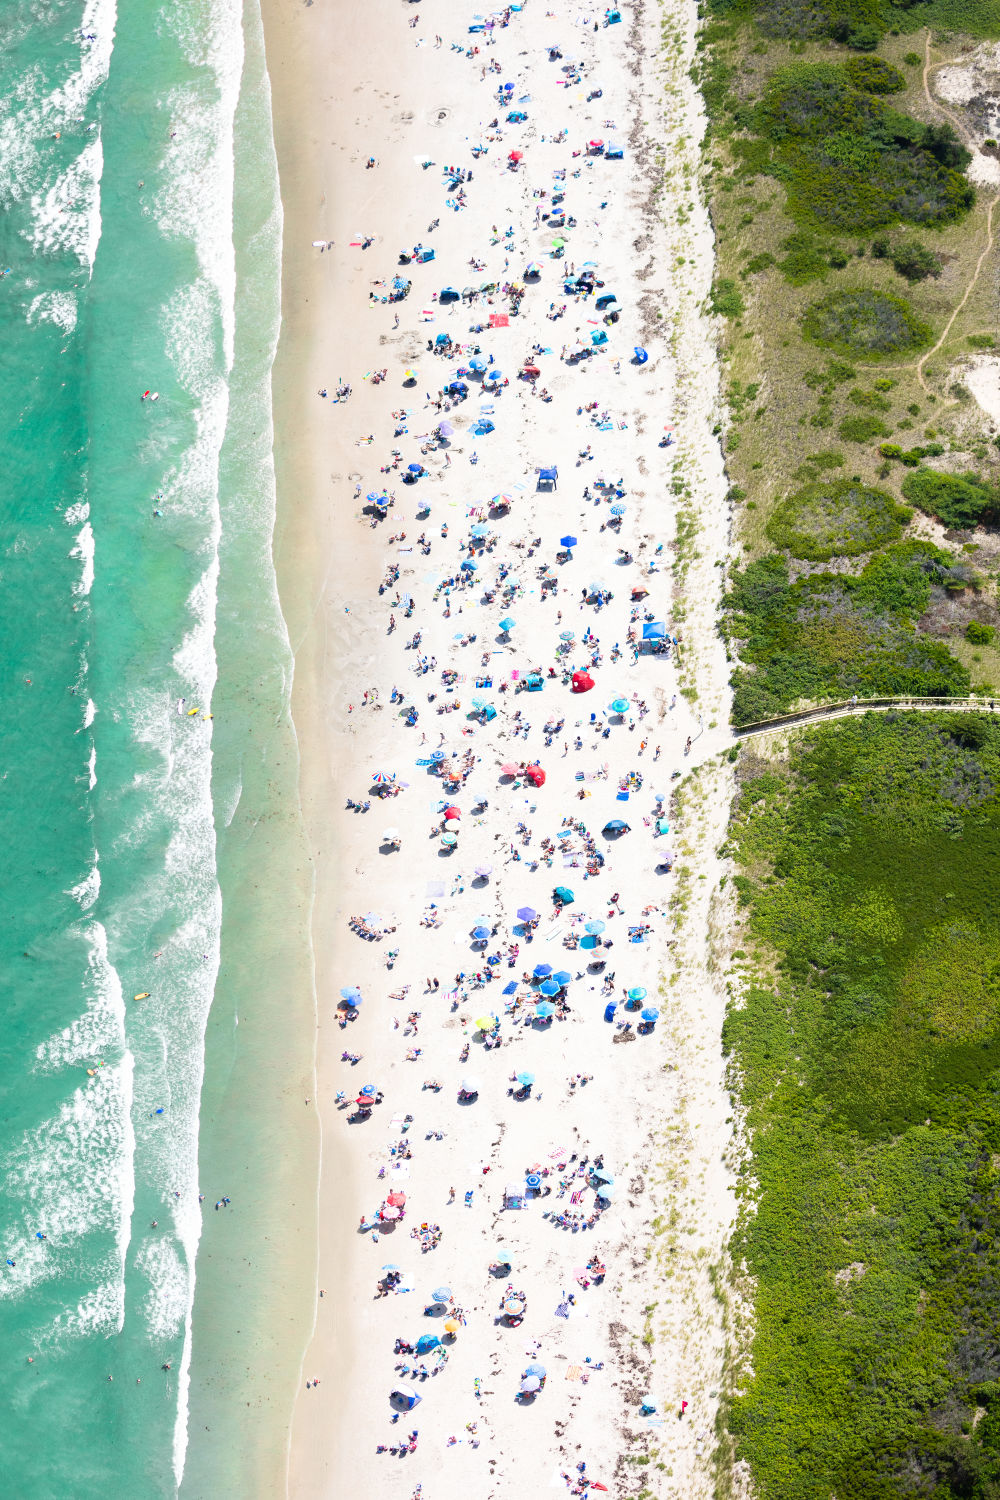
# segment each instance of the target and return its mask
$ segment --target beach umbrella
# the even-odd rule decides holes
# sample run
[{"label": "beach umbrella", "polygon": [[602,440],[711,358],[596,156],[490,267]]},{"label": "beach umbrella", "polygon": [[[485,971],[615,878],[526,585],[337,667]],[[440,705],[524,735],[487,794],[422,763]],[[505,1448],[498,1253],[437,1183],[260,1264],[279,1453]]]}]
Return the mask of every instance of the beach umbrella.
[{"label": "beach umbrella", "polygon": [[387,1201],[391,1206],[402,1207],[406,1202],[406,1193],[399,1189],[394,1189],[388,1196]]},{"label": "beach umbrella", "polygon": [[494,1256],[494,1263],[500,1266],[505,1266],[510,1267],[512,1264],[512,1260],[508,1251],[502,1247],[496,1249]]},{"label": "beach umbrella", "polygon": [[390,828],[383,831],[381,838],[384,843],[398,842],[400,837],[399,830],[395,828]]},{"label": "beach umbrella", "polygon": [[563,905],[572,904],[575,900],[574,892],[570,889],[564,886],[560,886],[555,888],[553,893],[554,899]]},{"label": "beach umbrella", "polygon": [[484,377],[484,383],[488,383],[492,384],[502,382],[505,377],[502,372],[498,368],[494,367],[487,371]]},{"label": "beach umbrella", "polygon": [[541,1389],[541,1382],[537,1376],[528,1376],[522,1380],[520,1387],[520,1392],[524,1394],[535,1394]]},{"label": "beach umbrella", "polygon": [[480,1090],[480,1084],[478,1079],[470,1075],[467,1075],[461,1079],[460,1087],[461,1091],[466,1094],[473,1095],[478,1094]]},{"label": "beach umbrella", "polygon": [[589,934],[594,935],[599,934],[605,930],[606,924],[603,920],[595,919],[585,923],[585,931]]},{"label": "beach umbrella", "polygon": [[420,1356],[428,1353],[434,1349],[441,1346],[441,1340],[436,1334],[426,1334],[419,1337],[415,1347],[415,1351],[416,1355]]},{"label": "beach umbrella", "polygon": [[476,1029],[480,1031],[491,1031],[498,1023],[496,1015],[490,1014],[479,1018],[475,1022]]},{"label": "beach umbrella", "polygon": [[558,971],[552,976],[552,980],[562,988],[564,988],[572,982],[572,975],[567,971]]},{"label": "beach umbrella", "polygon": [[460,1325],[457,1320],[449,1319],[444,1324],[444,1330],[446,1334],[453,1335],[459,1333]]},{"label": "beach umbrella", "polygon": [[418,380],[417,372],[411,368],[409,368],[404,371],[403,379],[405,383],[414,383]]},{"label": "beach umbrella", "polygon": [[552,246],[557,249],[563,248],[565,245],[565,239],[558,237],[551,241]]},{"label": "beach umbrella", "polygon": [[363,1095],[374,1096],[377,1091],[376,1086],[372,1083],[367,1083],[361,1087],[360,1092]]},{"label": "beach umbrella", "polygon": [[511,494],[501,493],[492,497],[490,504],[494,507],[506,506],[512,504],[512,498]]},{"label": "beach umbrella", "polygon": [[394,1221],[400,1217],[401,1210],[397,1207],[384,1204],[380,1211],[380,1219],[388,1221]]},{"label": "beach umbrella", "polygon": [[451,1289],[446,1286],[442,1286],[433,1290],[431,1295],[434,1302],[441,1304],[447,1303],[451,1300],[452,1294]]},{"label": "beach umbrella", "polygon": [[522,1088],[532,1085],[535,1081],[535,1073],[527,1071],[517,1072],[515,1081]]},{"label": "beach umbrella", "polygon": [[604,832],[621,832],[625,830],[627,826],[623,820],[619,819],[613,819],[604,825]]},{"label": "beach umbrella", "polygon": [[437,427],[438,434],[443,437],[447,437],[452,436],[455,430],[453,425],[447,421],[440,421]]},{"label": "beach umbrella", "polygon": [[448,848],[454,847],[458,842],[456,834],[452,832],[447,832],[442,835],[441,840],[442,845]]},{"label": "beach umbrella", "polygon": [[432,751],[429,758],[433,763],[438,763],[446,758],[446,754],[442,749],[437,749]]},{"label": "beach umbrella", "polygon": [[572,690],[576,693],[585,692],[594,688],[595,684],[593,679],[587,672],[575,672],[572,676]]},{"label": "beach umbrella", "polygon": [[592,581],[588,586],[588,595],[593,596],[607,591],[607,585],[598,581]]},{"label": "beach umbrella", "polygon": [[454,818],[449,818],[445,820],[444,825],[445,830],[451,833],[454,833],[458,831],[460,827],[460,823],[458,819]]},{"label": "beach umbrella", "polygon": [[517,763],[503,763],[500,769],[501,776],[516,776],[520,774],[520,767]]},{"label": "beach umbrella", "polygon": [[[536,1006],[535,1014],[539,1019],[546,1020],[555,1014],[556,1008],[550,1000],[544,1000]],[[558,987],[556,991],[558,994]]]},{"label": "beach umbrella", "polygon": [[396,779],[395,773],[386,773],[380,770],[373,774],[371,785],[391,785]]},{"label": "beach umbrella", "polygon": [[559,994],[562,987],[558,982],[551,978],[543,981],[539,988],[539,992],[543,995],[550,998]]},{"label": "beach umbrella", "polygon": [[525,1178],[526,1186],[530,1189],[537,1190],[541,1185],[541,1176],[537,1173],[528,1173]]},{"label": "beach umbrella", "polygon": [[614,1176],[604,1168],[593,1169],[591,1174],[597,1182],[611,1186],[614,1182]]},{"label": "beach umbrella", "polygon": [[461,811],[455,804],[448,804],[441,809],[445,818],[452,819],[457,819],[461,817]]},{"label": "beach umbrella", "polygon": [[517,909],[517,917],[520,922],[531,922],[538,919],[539,913],[530,907],[526,906]]},{"label": "beach umbrella", "polygon": [[627,507],[619,502],[610,507],[610,512],[613,517],[622,517],[626,512]]},{"label": "beach umbrella", "polygon": [[655,1007],[645,1007],[641,1013],[641,1020],[651,1023],[656,1021],[659,1016],[659,1010]]},{"label": "beach umbrella", "polygon": [[513,1296],[506,1299],[503,1305],[503,1309],[506,1314],[513,1316],[518,1316],[523,1313],[525,1305],[523,1299]]},{"label": "beach umbrella", "polygon": [[489,534],[490,528],[484,523],[479,523],[470,528],[470,535],[478,539],[481,539]]},{"label": "beach umbrella", "polygon": [[472,931],[472,937],[478,942],[484,942],[488,940],[490,936],[490,929],[482,926],[477,926]]},{"label": "beach umbrella", "polygon": [[622,715],[628,711],[630,705],[628,700],[618,697],[612,701],[609,707],[610,711],[618,715]]},{"label": "beach umbrella", "polygon": [[420,1395],[414,1391],[402,1391],[397,1389],[392,1391],[390,1397],[390,1401],[398,1404],[406,1410],[412,1410],[423,1399]]},{"label": "beach umbrella", "polygon": [[542,274],[542,266],[538,263],[533,261],[528,264],[524,273],[526,277],[539,276]]},{"label": "beach umbrella", "polygon": [[487,367],[487,361],[480,356],[474,356],[469,360],[468,365],[469,369],[476,373],[482,373]]},{"label": "beach umbrella", "polygon": [[526,1367],[524,1373],[525,1377],[535,1376],[540,1380],[544,1379],[547,1373],[546,1368],[538,1362],[533,1362]]},{"label": "beach umbrella", "polygon": [[577,539],[573,536],[568,535],[560,538],[560,546],[567,550],[571,549],[577,545]]},{"label": "beach umbrella", "polygon": [[507,616],[500,621],[500,629],[506,633],[513,629],[516,625],[516,621],[513,617]]},{"label": "beach umbrella", "polygon": [[419,475],[424,472],[423,466],[417,463],[410,463],[407,467],[407,472]]},{"label": "beach umbrella", "polygon": [[546,978],[552,974],[553,970],[552,965],[544,962],[540,962],[534,967],[533,972],[534,977],[540,979]]},{"label": "beach umbrella", "polygon": [[486,864],[476,865],[474,873],[477,878],[487,878],[492,872],[492,864]]},{"label": "beach umbrella", "polygon": [[628,999],[639,1002],[646,998],[647,992],[645,988],[641,987],[636,987],[628,989]]},{"label": "beach umbrella", "polygon": [[380,1268],[386,1272],[402,1270],[400,1266],[394,1263],[387,1263]]},{"label": "beach umbrella", "polygon": [[537,788],[545,784],[546,778],[546,773],[538,764],[527,766],[525,773],[525,779]]},{"label": "beach umbrella", "polygon": [[575,632],[572,630],[567,630],[560,633],[560,640],[567,643],[575,641]]},{"label": "beach umbrella", "polygon": [[341,989],[340,994],[347,1001],[349,1005],[356,1006],[361,1002],[362,998],[360,990],[356,987],[346,987]]}]

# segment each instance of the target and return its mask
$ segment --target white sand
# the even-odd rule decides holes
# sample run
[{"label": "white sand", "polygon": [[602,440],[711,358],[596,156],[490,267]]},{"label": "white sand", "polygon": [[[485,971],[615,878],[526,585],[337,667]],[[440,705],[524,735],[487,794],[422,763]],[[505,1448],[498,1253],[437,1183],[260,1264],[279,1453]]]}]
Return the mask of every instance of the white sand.
[{"label": "white sand", "polygon": [[[317,850],[318,1101],[324,1133],[318,1315],[292,1434],[290,1493],[341,1497],[362,1478],[381,1495],[443,1497],[564,1491],[579,1461],[614,1494],[637,1488],[623,1455],[659,1448],[642,1479],[656,1494],[707,1495],[722,1332],[708,1277],[731,1216],[719,1028],[725,1003],[708,944],[729,792],[719,771],[688,793],[682,824],[656,839],[653,794],[728,742],[725,659],[713,625],[729,528],[721,459],[712,431],[718,390],[711,330],[699,312],[711,278],[711,232],[698,193],[700,107],[687,75],[694,53],[692,7],[626,8],[623,24],[592,30],[604,13],[530,3],[488,47],[451,8],[373,3],[343,23],[332,86],[359,103],[349,147],[323,144],[312,98],[315,141],[282,150],[284,195],[312,147],[334,176],[307,229],[289,214],[285,235],[336,241],[296,278],[301,243],[286,258],[286,327],[322,319],[301,386],[310,429],[328,434],[284,466],[286,524],[304,558],[301,596],[284,601],[299,641],[299,729],[313,778],[304,789]],[[440,415],[425,402],[466,359],[430,356],[425,343],[442,331],[493,356],[511,382],[494,401],[494,433],[470,436],[482,392]],[[604,919],[616,992],[642,985],[663,1013],[653,1033],[615,1044],[598,976],[563,941],[590,919]],[[450,1286],[467,1319],[440,1373],[416,1384],[394,1370],[393,1340],[440,1329],[422,1310],[439,1284]],[[591,1229],[559,1229],[545,1213],[569,1208],[556,1162],[601,1154],[617,1182],[614,1200]],[[569,1018],[534,1028],[507,1017],[502,988],[541,960],[572,972]],[[563,293],[564,271],[592,259],[621,313],[605,351],[573,368],[560,360],[560,348],[605,327],[592,302]],[[440,849],[440,780],[419,764],[440,741],[472,759],[455,852]],[[507,328],[469,334],[507,299],[439,307],[439,289],[521,279],[529,260],[544,267]],[[493,983],[469,993],[468,974],[484,965],[468,935],[480,915],[497,931],[485,951],[507,950],[522,904],[543,914],[533,940]],[[409,1113],[406,1222],[378,1237],[354,1232],[392,1188],[390,1148]],[[499,491],[513,495],[511,513],[491,522],[473,587],[435,597],[440,579],[457,573],[474,516]],[[583,820],[606,860],[594,879],[577,856],[531,865],[568,816]],[[632,656],[625,639],[634,609],[682,636],[681,661]],[[398,251],[421,241],[436,248],[432,264],[398,268],[414,288],[399,306],[366,305],[371,278],[393,278]],[[497,1246],[508,1245],[528,1313],[517,1330],[496,1323],[505,1278],[488,1273]],[[549,257],[553,233],[533,224],[564,167],[566,258]],[[575,696],[560,669],[590,664],[579,638],[589,626],[601,640],[595,691]],[[552,1193],[505,1212],[503,1189],[539,1162]],[[351,1124],[335,1098],[372,1081],[386,1096],[369,1121]],[[355,474],[365,491],[395,488],[397,505],[374,532],[353,498]],[[395,774],[401,793],[361,814],[340,811],[344,797],[366,799],[375,770]],[[607,501],[581,498],[598,477],[622,481],[626,514],[616,537]],[[671,544],[680,504],[696,529],[675,596]],[[491,675],[498,717],[485,727],[467,716],[477,674]],[[491,131],[497,85],[507,80],[528,123]],[[540,759],[548,779],[538,791],[499,778],[502,762]],[[379,471],[394,447],[431,471],[413,487]],[[473,169],[462,212],[445,207],[444,164]],[[549,1380],[533,1402],[517,1403],[520,1378],[536,1348]],[[415,1290],[372,1300],[381,1266],[401,1265]],[[348,919],[371,910],[394,932],[377,944],[355,936]],[[361,987],[360,1018],[342,1031],[336,1019],[340,985]],[[486,1052],[472,1021],[489,1010],[501,1016],[502,1048]],[[534,343],[551,403],[515,377]],[[512,674],[560,663],[540,693],[515,693]],[[443,416],[457,428],[447,447],[422,456],[419,441]],[[593,136],[623,143],[624,161],[574,154]],[[415,1388],[423,1403],[393,1426],[389,1391]],[[595,1252],[607,1266],[606,1283],[583,1290],[574,1274]],[[441,1225],[441,1245],[423,1255],[409,1231],[423,1220]],[[614,601],[599,611],[579,598],[592,579],[611,585]],[[538,1079],[527,1101],[509,1097],[509,1075],[526,1068]],[[504,563],[517,597],[480,602]],[[404,1458],[374,1452],[418,1428],[418,1452]],[[301,70],[312,14],[289,20]],[[389,699],[394,684],[421,715],[409,729]],[[536,491],[536,466],[558,465],[557,490]],[[626,803],[615,799],[620,779],[635,770],[644,782]],[[677,929],[667,911],[680,879],[688,913]],[[472,1072],[482,1085],[474,1103],[458,1102],[459,1081]],[[355,389],[348,403],[320,402],[341,377]],[[603,431],[577,408],[593,400],[612,420]],[[663,846],[681,854],[674,874],[654,873]],[[638,1397],[650,1390],[657,1409],[651,1426],[638,1417]],[[576,902],[556,916],[551,891],[565,883]],[[559,536],[579,538],[570,563],[555,562]],[[599,832],[616,815],[632,827],[617,841]],[[560,87],[572,58],[586,65],[581,83]],[[408,407],[407,434],[395,439],[391,410]],[[559,582],[554,598],[542,595],[539,563]],[[647,941],[630,944],[626,927],[648,919]],[[480,45],[474,61],[450,50],[452,39]],[[592,1213],[595,1196],[582,1177],[579,1213]],[[388,826],[400,829],[401,851],[379,845]],[[393,602],[397,589],[414,597],[412,620]],[[605,713],[619,693],[632,704],[623,718]],[[577,643],[560,659],[559,633],[572,627]],[[418,1037],[403,1034],[410,1010],[421,1012]],[[393,565],[400,577],[379,596],[378,579]],[[481,66],[497,58],[504,70],[480,82]],[[287,39],[269,40],[273,73]],[[513,148],[526,152],[516,175],[505,161]],[[666,423],[675,425],[676,445],[658,447]],[[497,628],[507,613],[517,620],[508,642]],[[631,363],[633,344],[649,348],[648,364]],[[389,376],[377,387],[361,377],[385,366]],[[339,1059],[345,1047],[364,1056],[354,1069]],[[545,721],[566,719],[548,748]],[[435,669],[416,676],[418,657],[436,658]],[[441,925],[420,925],[430,900]]]}]

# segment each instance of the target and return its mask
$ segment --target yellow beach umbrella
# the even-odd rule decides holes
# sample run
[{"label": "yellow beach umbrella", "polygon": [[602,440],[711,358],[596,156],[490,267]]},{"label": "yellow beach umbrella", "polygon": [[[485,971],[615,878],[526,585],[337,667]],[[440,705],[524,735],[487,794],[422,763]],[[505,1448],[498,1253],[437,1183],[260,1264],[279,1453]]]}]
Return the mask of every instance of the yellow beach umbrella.
[{"label": "yellow beach umbrella", "polygon": [[497,1016],[489,1015],[477,1019],[475,1023],[476,1029],[483,1031],[487,1031],[492,1030],[497,1023]]}]

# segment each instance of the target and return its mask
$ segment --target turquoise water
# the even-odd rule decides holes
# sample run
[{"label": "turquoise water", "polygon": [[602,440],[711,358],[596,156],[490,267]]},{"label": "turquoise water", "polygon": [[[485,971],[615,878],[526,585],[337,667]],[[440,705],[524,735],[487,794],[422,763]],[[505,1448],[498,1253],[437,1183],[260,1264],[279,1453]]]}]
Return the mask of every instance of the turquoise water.
[{"label": "turquoise water", "polygon": [[[187,1459],[192,1359],[210,1384],[212,1362],[200,1352],[195,1267],[221,1220],[241,1207],[229,1182],[198,1182],[208,1163],[235,1160],[211,1142],[231,1135],[233,1101],[204,1064],[209,1014],[226,1035],[258,999],[239,964],[220,971],[220,953],[246,922],[247,864],[261,861],[248,832],[274,804],[295,835],[295,754],[286,716],[290,665],[269,562],[274,488],[268,459],[268,374],[277,327],[278,215],[258,17],[228,0],[101,0],[7,0],[0,12],[0,386],[6,418],[0,443],[4,732],[0,748],[0,810],[6,866],[0,948],[5,1023],[0,1034],[0,1352],[6,1397],[0,1439],[3,1493],[95,1497],[111,1482],[133,1497],[176,1495]],[[252,261],[241,238],[240,211],[254,224]],[[234,181],[241,170],[254,191],[243,190],[234,221]],[[239,1070],[239,1048],[230,1034],[225,1068]],[[211,1132],[201,1132],[203,1099],[210,1104]],[[227,1193],[235,1203],[215,1213],[212,1200]],[[268,946],[258,930],[243,955]],[[260,764],[281,763],[265,786]],[[217,692],[220,664],[234,679]]]}]

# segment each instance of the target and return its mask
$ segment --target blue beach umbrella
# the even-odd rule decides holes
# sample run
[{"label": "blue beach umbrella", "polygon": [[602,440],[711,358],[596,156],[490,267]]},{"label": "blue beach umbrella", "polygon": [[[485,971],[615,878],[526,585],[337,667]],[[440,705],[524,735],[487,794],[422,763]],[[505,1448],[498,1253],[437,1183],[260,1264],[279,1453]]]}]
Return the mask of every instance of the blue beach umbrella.
[{"label": "blue beach umbrella", "polygon": [[500,621],[500,628],[506,633],[513,629],[516,624],[516,620],[512,617],[508,616]]},{"label": "blue beach umbrella", "polygon": [[622,832],[627,826],[623,820],[617,819],[613,819],[604,825],[604,832]]},{"label": "blue beach umbrella", "polygon": [[563,905],[573,904],[575,900],[574,892],[571,889],[564,886],[555,887],[553,894],[554,898]]},{"label": "blue beach umbrella", "polygon": [[610,511],[611,515],[615,517],[622,517],[626,512],[626,506],[620,503],[617,503],[611,506]]},{"label": "blue beach umbrella", "polygon": [[560,538],[560,546],[565,549],[571,549],[577,545],[577,539],[573,536],[568,535]]},{"label": "blue beach umbrella", "polygon": [[638,1002],[646,998],[647,990],[643,987],[636,987],[628,989],[628,999]]},{"label": "blue beach umbrella", "polygon": [[482,926],[477,926],[472,931],[472,936],[475,941],[480,942],[484,942],[488,940],[490,936],[490,929]]},{"label": "blue beach umbrella", "polygon": [[657,1007],[645,1007],[641,1013],[641,1019],[646,1022],[652,1023],[658,1019],[659,1011]]},{"label": "blue beach umbrella", "polygon": [[602,933],[605,930],[606,924],[603,920],[597,919],[585,923],[585,930],[588,934],[595,935]]},{"label": "blue beach umbrella", "polygon": [[436,763],[440,762],[447,758],[443,750],[438,749],[433,751],[432,751],[429,758]]},{"label": "blue beach umbrella", "polygon": [[432,1300],[438,1303],[446,1303],[450,1301],[452,1296],[451,1289],[445,1285],[432,1290]]},{"label": "blue beach umbrella", "polygon": [[544,1379],[547,1373],[546,1368],[539,1363],[535,1362],[528,1365],[524,1372],[524,1377],[533,1376],[539,1379]]},{"label": "blue beach umbrella", "polygon": [[526,906],[517,909],[517,917],[520,922],[531,922],[537,920],[539,913],[530,907]]},{"label": "blue beach umbrella", "polygon": [[468,361],[468,368],[476,373],[481,373],[487,369],[487,361],[480,356],[475,356]]},{"label": "blue beach umbrella", "polygon": [[629,707],[629,701],[620,697],[613,700],[609,707],[610,711],[618,715],[622,715],[628,711]]},{"label": "blue beach umbrella", "polygon": [[516,1074],[516,1083],[521,1087],[526,1087],[535,1083],[535,1073],[527,1071],[523,1071]]},{"label": "blue beach umbrella", "polygon": [[534,978],[544,979],[551,975],[553,971],[553,967],[547,963],[542,962],[535,965],[533,972]]},{"label": "blue beach umbrella", "polygon": [[422,464],[412,463],[407,466],[407,471],[411,473],[420,474],[424,472]]},{"label": "blue beach umbrella", "polygon": [[503,381],[505,377],[500,369],[494,368],[488,371],[484,379],[488,383],[499,383]]},{"label": "blue beach umbrella", "polygon": [[548,997],[552,997],[558,995],[561,989],[561,985],[553,979],[550,978],[543,981],[540,987],[540,993]]},{"label": "blue beach umbrella", "polygon": [[471,528],[470,534],[476,538],[482,538],[488,535],[490,529],[485,523],[478,523]]},{"label": "blue beach umbrella", "polygon": [[351,1005],[356,1006],[361,1002],[362,998],[360,990],[356,987],[345,987],[340,990],[341,996]]},{"label": "blue beach umbrella", "polygon": [[535,1173],[528,1173],[525,1178],[526,1186],[531,1189],[536,1189],[540,1187],[541,1183],[541,1178],[539,1174]]},{"label": "blue beach umbrella", "polygon": [[558,971],[552,976],[552,980],[560,986],[560,988],[564,988],[572,982],[572,975],[567,971]]},{"label": "blue beach umbrella", "polygon": [[386,773],[380,770],[372,776],[371,785],[391,785],[396,779],[395,773]]},{"label": "blue beach umbrella", "polygon": [[545,1020],[549,1019],[555,1012],[556,1008],[548,999],[539,1003],[535,1012],[536,1016],[540,1019]]}]

